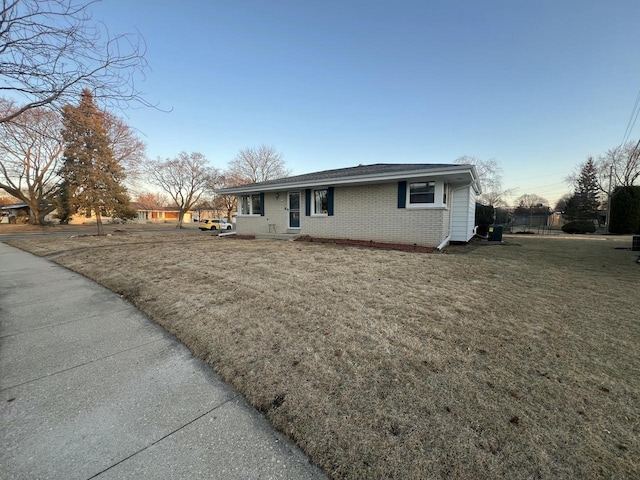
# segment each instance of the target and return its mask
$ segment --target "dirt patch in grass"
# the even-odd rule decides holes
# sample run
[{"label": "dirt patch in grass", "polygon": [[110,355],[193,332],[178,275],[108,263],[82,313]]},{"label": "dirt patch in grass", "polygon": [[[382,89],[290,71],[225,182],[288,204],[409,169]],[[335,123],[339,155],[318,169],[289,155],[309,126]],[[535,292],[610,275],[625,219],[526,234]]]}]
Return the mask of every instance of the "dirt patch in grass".
[{"label": "dirt patch in grass", "polygon": [[60,255],[54,260],[123,294],[213,366],[218,373],[267,415],[276,427],[291,437],[333,478],[638,478],[640,474],[640,339],[638,282],[640,271],[635,252],[614,249],[630,239],[507,237],[507,245],[465,250],[464,254],[428,254],[309,243],[232,240],[175,233],[65,239],[30,239],[12,243],[41,255]]}]

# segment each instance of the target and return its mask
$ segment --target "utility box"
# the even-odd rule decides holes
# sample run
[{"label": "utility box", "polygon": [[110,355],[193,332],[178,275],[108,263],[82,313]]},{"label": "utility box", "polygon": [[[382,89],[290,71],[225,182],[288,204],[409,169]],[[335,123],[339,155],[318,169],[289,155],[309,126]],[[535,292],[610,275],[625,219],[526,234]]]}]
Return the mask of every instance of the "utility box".
[{"label": "utility box", "polygon": [[640,251],[640,235],[634,235],[632,238],[632,251]]},{"label": "utility box", "polygon": [[490,225],[489,227],[488,240],[491,241],[495,241],[499,242],[502,241],[503,227],[500,225]]}]

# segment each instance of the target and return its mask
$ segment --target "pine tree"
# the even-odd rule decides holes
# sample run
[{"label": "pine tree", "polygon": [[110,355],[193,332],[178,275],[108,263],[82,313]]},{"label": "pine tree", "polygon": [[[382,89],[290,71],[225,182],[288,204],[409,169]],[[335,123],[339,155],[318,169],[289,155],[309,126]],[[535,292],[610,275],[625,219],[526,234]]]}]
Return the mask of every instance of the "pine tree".
[{"label": "pine tree", "polygon": [[82,93],[79,105],[75,107],[68,105],[63,108],[63,137],[65,144],[63,156],[63,165],[60,173],[66,190],[59,198],[67,200],[60,210],[89,214],[93,212],[97,221],[98,235],[103,235],[102,216],[123,213],[128,213],[129,198],[125,189],[121,184],[125,176],[124,170],[115,159],[105,124],[104,114],[98,109],[90,91],[85,89]]},{"label": "pine tree", "polygon": [[597,171],[592,157],[589,157],[586,162],[582,165],[579,176],[576,180],[574,192],[573,196],[567,200],[565,208],[565,213],[570,220],[592,220],[598,218],[598,211],[599,203],[598,196],[599,192],[597,176]]}]

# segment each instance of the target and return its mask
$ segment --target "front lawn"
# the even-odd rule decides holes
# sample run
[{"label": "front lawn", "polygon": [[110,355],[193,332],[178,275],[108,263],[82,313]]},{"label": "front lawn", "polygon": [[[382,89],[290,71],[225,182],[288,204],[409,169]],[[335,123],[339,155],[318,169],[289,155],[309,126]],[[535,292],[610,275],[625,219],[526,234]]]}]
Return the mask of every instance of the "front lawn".
[{"label": "front lawn", "polygon": [[308,455],[333,478],[482,478],[640,478],[640,267],[633,252],[614,248],[630,246],[629,238],[582,237],[576,238],[506,237],[507,245],[483,246],[462,254],[425,254],[307,243],[221,239],[192,232],[21,240],[12,244],[50,258],[126,296],[213,366],[222,377],[266,414],[275,426],[296,441]]}]

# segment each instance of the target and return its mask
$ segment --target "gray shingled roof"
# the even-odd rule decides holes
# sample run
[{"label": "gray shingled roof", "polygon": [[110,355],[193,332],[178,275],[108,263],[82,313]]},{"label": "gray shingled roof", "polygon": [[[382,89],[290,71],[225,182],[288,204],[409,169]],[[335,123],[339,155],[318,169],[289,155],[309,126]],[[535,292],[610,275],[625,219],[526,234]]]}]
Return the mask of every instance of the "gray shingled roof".
[{"label": "gray shingled roof", "polygon": [[379,175],[435,169],[441,169],[455,167],[464,167],[467,165],[451,164],[371,164],[345,168],[329,170],[287,177],[245,185],[253,187],[276,185],[284,185],[293,183],[314,182],[322,180],[327,180],[374,175]]}]

